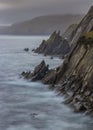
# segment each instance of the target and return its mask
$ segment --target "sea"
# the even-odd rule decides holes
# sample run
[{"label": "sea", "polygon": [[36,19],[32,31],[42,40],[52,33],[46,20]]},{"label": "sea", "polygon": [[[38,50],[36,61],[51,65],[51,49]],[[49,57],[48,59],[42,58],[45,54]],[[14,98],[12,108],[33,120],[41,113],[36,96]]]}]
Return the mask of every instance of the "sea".
[{"label": "sea", "polygon": [[[36,65],[37,65],[43,60],[45,60],[47,64],[49,64],[50,68],[54,68],[62,64],[63,61],[57,57],[54,57],[52,60],[50,56],[48,56],[44,57],[43,55],[32,52],[32,49],[34,49],[38,47],[44,38],[45,40],[49,37],[47,36],[0,36],[0,130],[93,130],[93,119],[83,113],[74,113],[72,109],[65,105],[64,104],[64,96],[60,96],[55,90],[53,91],[49,89],[48,85],[45,85],[40,82],[36,82],[28,81],[22,78],[20,75],[23,71],[33,71]],[[29,52],[25,52],[23,48],[29,48]]]}]

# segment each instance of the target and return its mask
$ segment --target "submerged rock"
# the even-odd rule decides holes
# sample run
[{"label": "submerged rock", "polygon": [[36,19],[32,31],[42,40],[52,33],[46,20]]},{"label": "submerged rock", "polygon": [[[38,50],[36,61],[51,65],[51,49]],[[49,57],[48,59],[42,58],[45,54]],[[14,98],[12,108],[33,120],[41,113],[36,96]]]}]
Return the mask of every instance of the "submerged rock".
[{"label": "submerged rock", "polygon": [[29,48],[24,48],[24,51],[28,52],[29,50]]}]

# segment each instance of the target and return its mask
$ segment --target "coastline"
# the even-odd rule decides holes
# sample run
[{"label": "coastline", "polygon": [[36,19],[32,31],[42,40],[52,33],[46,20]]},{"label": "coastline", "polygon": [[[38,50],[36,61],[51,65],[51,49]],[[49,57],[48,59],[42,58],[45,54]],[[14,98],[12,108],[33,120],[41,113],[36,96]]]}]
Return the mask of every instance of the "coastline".
[{"label": "coastline", "polygon": [[[75,112],[82,112],[87,113],[92,116],[93,114],[93,92],[92,88],[93,84],[92,77],[93,79],[93,44],[92,46],[93,41],[93,37],[90,37],[89,32],[93,33],[92,32],[93,28],[93,23],[91,23],[93,14],[93,6],[92,6],[86,15],[76,28],[73,33],[73,37],[71,41],[70,40],[70,44],[72,47],[70,53],[68,54],[64,60],[63,64],[58,67],[54,69],[48,69],[48,68],[45,62],[43,61],[37,66],[35,68],[33,72],[33,73],[24,72],[22,75],[27,79],[29,79],[29,78],[35,81],[39,80],[44,83],[52,85],[52,88],[55,87],[63,93],[67,95],[67,99],[65,102],[65,103],[70,105],[73,106]],[[46,53],[46,45],[44,40],[40,47],[40,50],[42,50],[42,45]],[[55,34],[54,32],[52,35],[55,39],[54,34]],[[50,36],[49,42],[52,38]],[[58,36],[59,32],[57,35]]]}]

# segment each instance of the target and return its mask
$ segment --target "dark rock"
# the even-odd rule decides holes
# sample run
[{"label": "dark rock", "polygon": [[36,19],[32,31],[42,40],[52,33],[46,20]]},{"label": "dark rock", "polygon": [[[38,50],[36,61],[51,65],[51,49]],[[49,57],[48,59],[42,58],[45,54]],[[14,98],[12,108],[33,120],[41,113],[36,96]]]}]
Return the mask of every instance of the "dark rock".
[{"label": "dark rock", "polygon": [[34,72],[33,70],[33,75],[35,75],[40,72],[41,69],[45,67],[46,67],[45,61],[43,61],[45,60],[41,61],[41,63],[35,67]]},{"label": "dark rock", "polygon": [[29,48],[24,48],[24,51],[28,52],[29,50]]},{"label": "dark rock", "polygon": [[83,105],[82,103],[78,102],[75,104],[74,105],[74,111],[77,112],[85,112],[86,110],[86,109]]},{"label": "dark rock", "polygon": [[69,104],[73,101],[73,97],[68,97],[64,102],[64,104]]},{"label": "dark rock", "polygon": [[29,79],[27,80],[31,79],[32,75],[33,74],[29,71],[30,72],[22,72],[21,75],[23,77],[26,79]]},{"label": "dark rock", "polygon": [[32,52],[36,51],[34,50],[36,49],[32,49]]},{"label": "dark rock", "polygon": [[54,90],[56,88],[54,84],[51,85],[51,83],[48,87],[49,89]]},{"label": "dark rock", "polygon": [[65,59],[65,56],[63,55],[62,54],[61,59]]},{"label": "dark rock", "polygon": [[35,113],[31,113],[30,115],[33,117],[37,116],[39,114]]},{"label": "dark rock", "polygon": [[51,56],[50,59],[53,59],[53,56]]},{"label": "dark rock", "polygon": [[56,78],[56,74],[55,70],[50,70],[50,72],[49,70],[47,74],[46,74],[42,80],[43,83],[46,84],[55,84]]},{"label": "dark rock", "polygon": [[93,117],[93,110],[89,109],[91,110],[88,110],[84,113],[87,115],[91,115],[89,116]]},{"label": "dark rock", "polygon": [[49,70],[48,67],[49,69],[49,65],[46,65],[44,61],[42,61],[35,69],[33,73],[32,80],[32,81],[41,80],[42,80]]},{"label": "dark rock", "polygon": [[21,74],[24,78],[29,79],[31,79],[33,81],[42,80],[49,70],[49,65],[46,65],[45,61],[43,60],[40,64],[36,66],[33,72],[34,73],[28,72],[22,72],[22,74]]},{"label": "dark rock", "polygon": [[24,70],[21,74],[23,77],[25,74]]}]

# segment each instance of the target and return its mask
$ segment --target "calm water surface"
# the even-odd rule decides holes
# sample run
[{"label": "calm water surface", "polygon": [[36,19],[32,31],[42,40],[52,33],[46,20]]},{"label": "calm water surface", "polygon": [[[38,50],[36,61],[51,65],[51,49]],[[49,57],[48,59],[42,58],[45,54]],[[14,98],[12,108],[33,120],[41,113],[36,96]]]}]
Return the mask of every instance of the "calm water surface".
[{"label": "calm water surface", "polygon": [[[53,68],[61,64],[63,62],[59,59],[55,57],[52,61],[49,56],[47,57],[43,57],[43,55],[34,54],[31,50],[39,45],[43,39],[47,39],[48,38],[43,36],[37,37],[38,36],[30,37],[18,37],[4,36],[0,36],[0,130],[93,130],[93,120],[83,114],[76,114],[72,112],[69,108],[62,103],[64,99],[61,97],[57,96],[56,92],[50,91],[47,86],[43,85],[42,83],[34,82],[30,82],[20,78],[20,73],[25,70],[33,70],[35,66],[39,64],[44,58],[47,64],[49,64],[51,68]],[[26,47],[30,47],[30,52],[27,53],[22,50]]]}]

